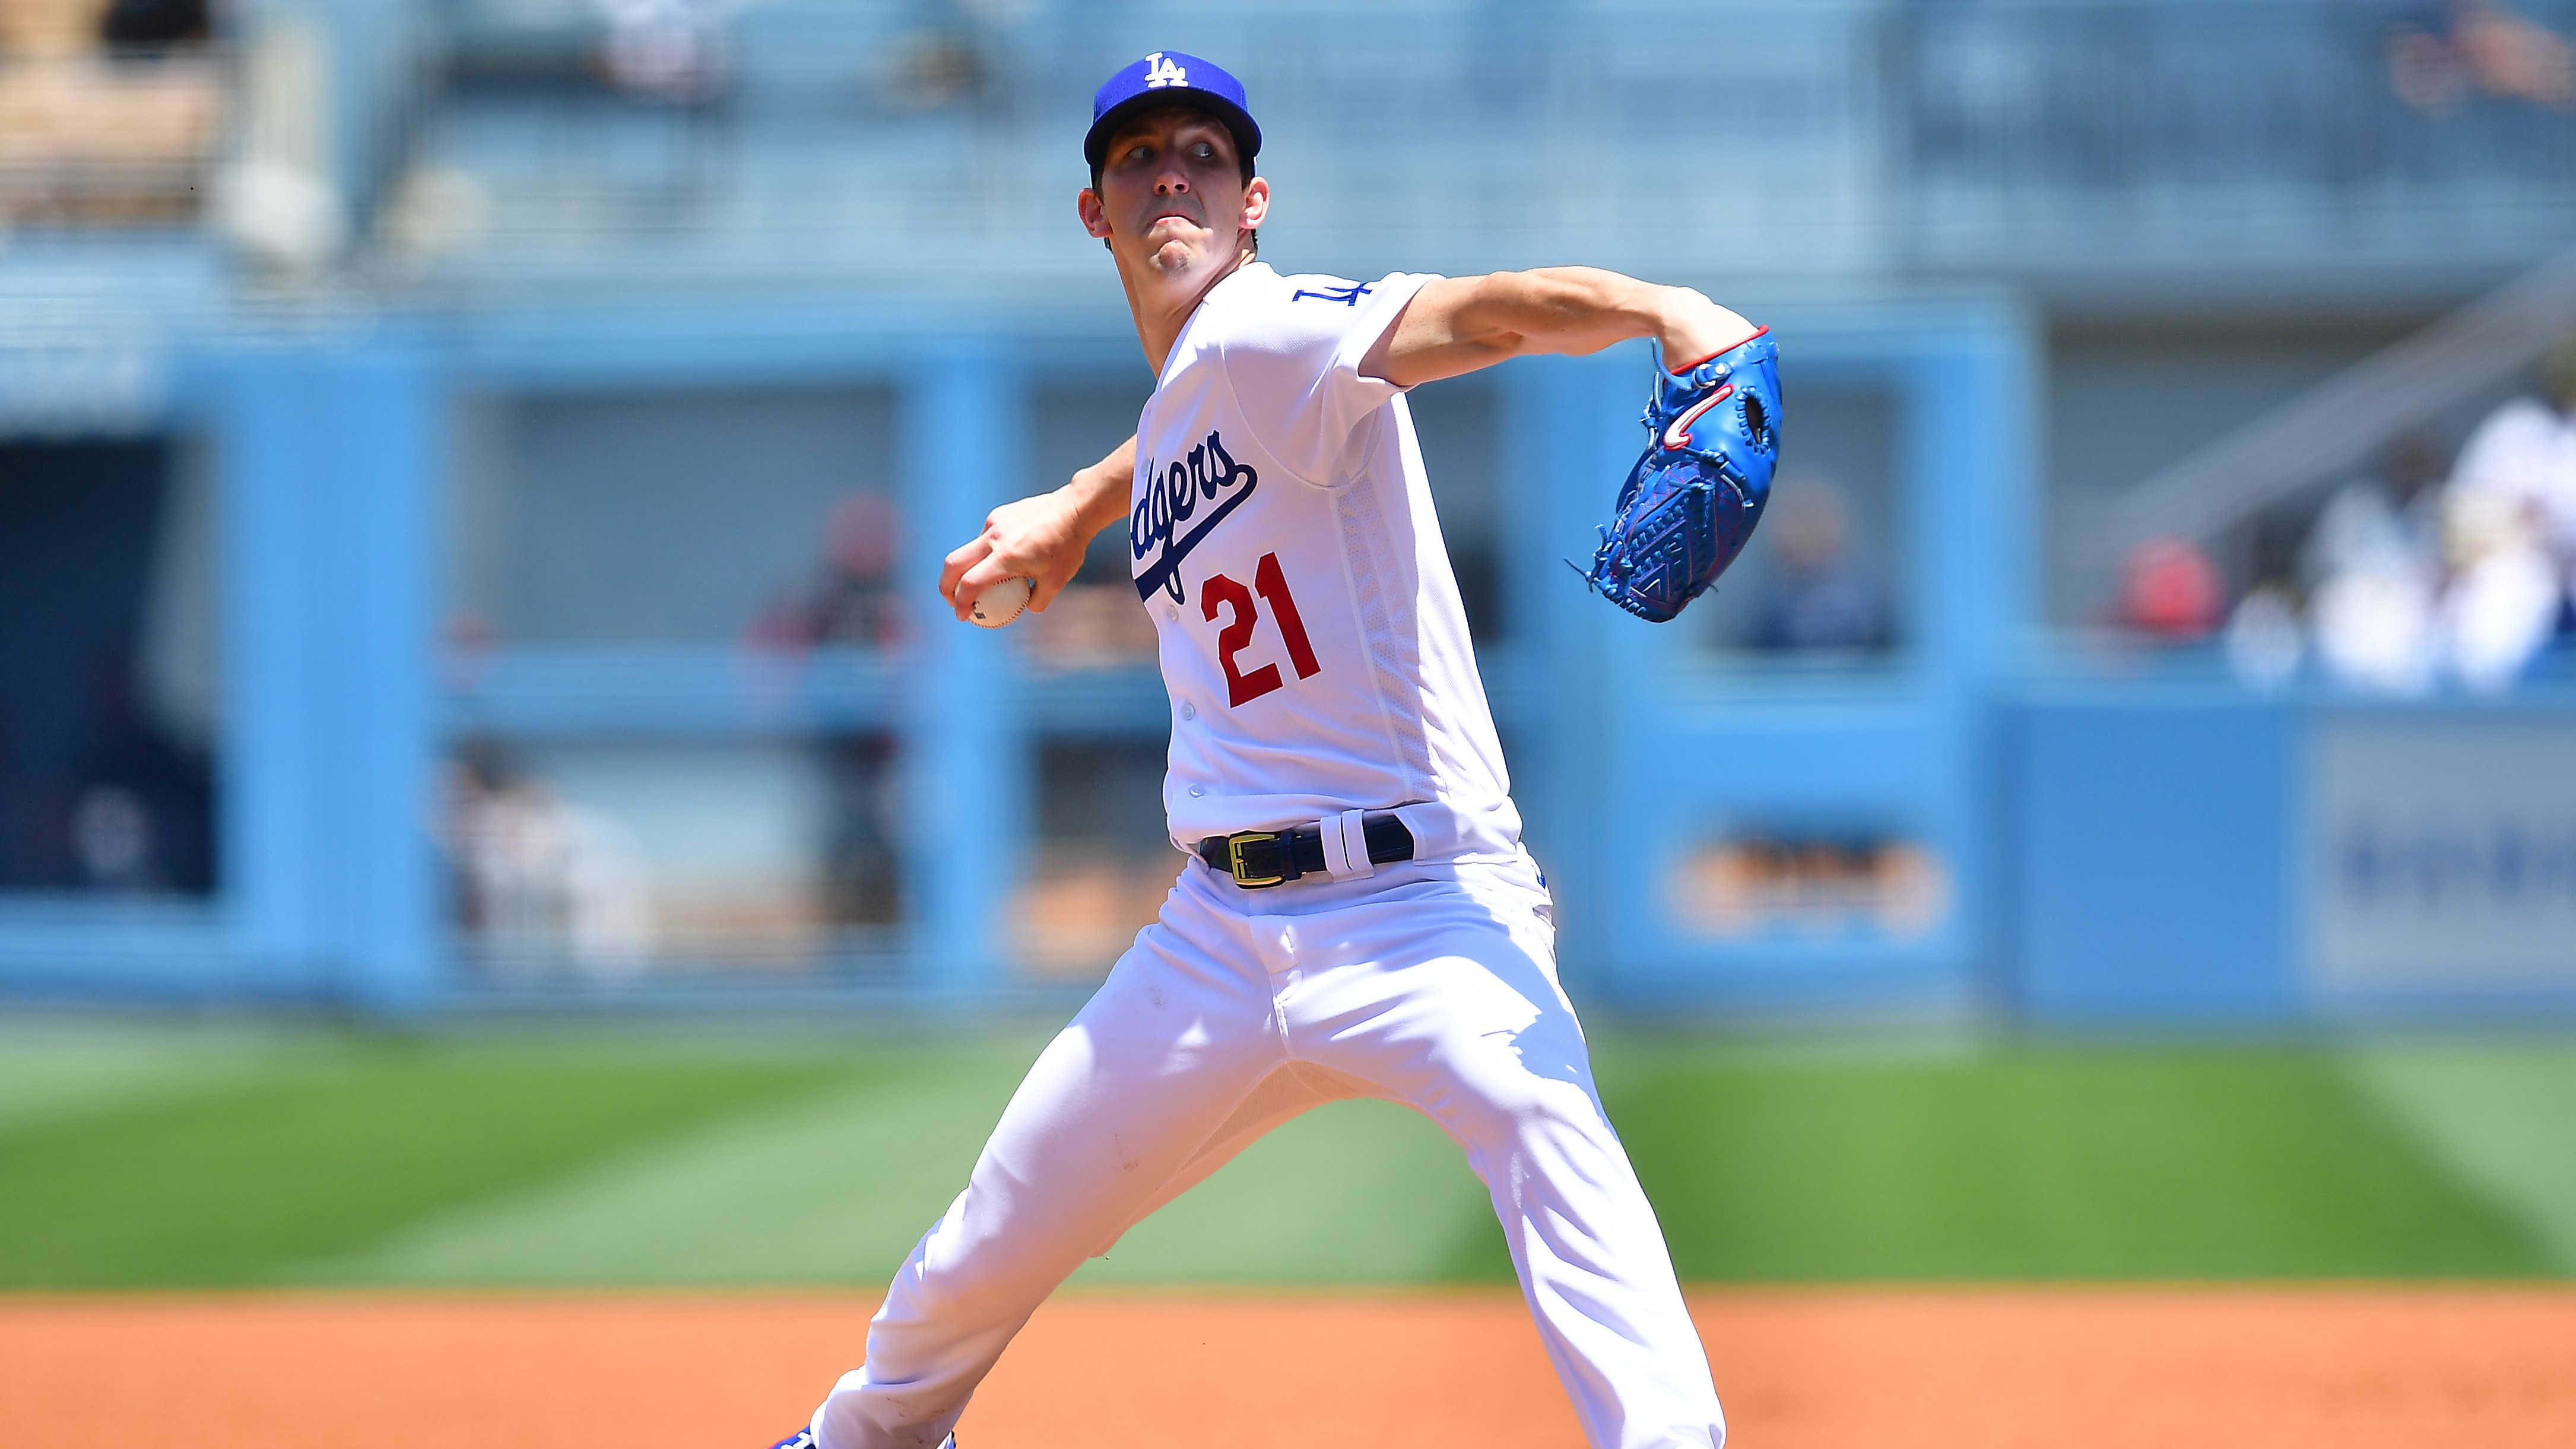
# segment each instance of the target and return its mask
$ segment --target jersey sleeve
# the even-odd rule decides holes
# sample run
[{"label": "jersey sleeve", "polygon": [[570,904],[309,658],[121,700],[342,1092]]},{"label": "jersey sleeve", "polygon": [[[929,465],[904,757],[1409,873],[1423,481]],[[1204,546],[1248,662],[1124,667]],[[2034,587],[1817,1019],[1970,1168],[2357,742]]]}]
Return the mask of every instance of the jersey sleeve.
[{"label": "jersey sleeve", "polygon": [[1362,361],[1432,274],[1394,273],[1366,285],[1315,277],[1286,277],[1276,302],[1241,319],[1221,341],[1223,364],[1238,407],[1267,452],[1312,483],[1333,483],[1332,466],[1357,423],[1402,391],[1396,384],[1361,373]]}]

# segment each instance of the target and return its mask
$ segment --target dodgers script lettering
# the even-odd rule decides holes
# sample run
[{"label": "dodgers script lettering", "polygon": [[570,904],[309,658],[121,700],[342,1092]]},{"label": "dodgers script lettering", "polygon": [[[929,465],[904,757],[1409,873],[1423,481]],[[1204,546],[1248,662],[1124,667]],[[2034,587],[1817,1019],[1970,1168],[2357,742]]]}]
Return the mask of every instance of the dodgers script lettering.
[{"label": "dodgers script lettering", "polygon": [[1182,460],[1170,463],[1159,472],[1151,459],[1138,468],[1140,495],[1130,516],[1130,539],[1139,599],[1149,601],[1158,588],[1180,603],[1186,596],[1177,571],[1180,563],[1218,523],[1253,493],[1258,481],[1257,469],[1238,463],[1223,446],[1219,432],[1213,431]]}]

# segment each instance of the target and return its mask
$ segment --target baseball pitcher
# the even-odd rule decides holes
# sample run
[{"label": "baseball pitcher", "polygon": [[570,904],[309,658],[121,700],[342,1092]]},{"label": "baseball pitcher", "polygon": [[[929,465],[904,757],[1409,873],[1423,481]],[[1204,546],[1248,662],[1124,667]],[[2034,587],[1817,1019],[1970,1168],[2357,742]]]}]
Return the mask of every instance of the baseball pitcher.
[{"label": "baseball pitcher", "polygon": [[1641,336],[1658,349],[1649,441],[1590,581],[1634,613],[1667,619],[1740,549],[1767,491],[1779,409],[1775,362],[1761,330],[1697,292],[1578,267],[1454,279],[1402,272],[1367,281],[1280,274],[1256,258],[1272,189],[1253,169],[1262,139],[1239,82],[1203,58],[1161,51],[1120,70],[1096,96],[1079,218],[1109,252],[1157,383],[1130,442],[1053,492],[994,508],[982,533],[948,556],[940,587],[962,620],[986,590],[1026,577],[1042,610],[1074,576],[1094,535],[1123,528],[1137,597],[1155,625],[1172,714],[1165,798],[1172,841],[1188,858],[1163,907],[1017,1089],[960,1195],[910,1254],[870,1329],[865,1356],[781,1449],[937,1449],[1020,1325],[1074,1268],[1273,1128],[1322,1103],[1353,1096],[1396,1100],[1441,1125],[1485,1184],[1547,1351],[1591,1443],[1601,1449],[1713,1449],[1724,1440],[1720,1406],[1657,1223],[1596,1095],[1584,1038],[1556,976],[1550,899],[1518,820],[1405,401],[1406,389],[1531,353],[1587,354]]}]

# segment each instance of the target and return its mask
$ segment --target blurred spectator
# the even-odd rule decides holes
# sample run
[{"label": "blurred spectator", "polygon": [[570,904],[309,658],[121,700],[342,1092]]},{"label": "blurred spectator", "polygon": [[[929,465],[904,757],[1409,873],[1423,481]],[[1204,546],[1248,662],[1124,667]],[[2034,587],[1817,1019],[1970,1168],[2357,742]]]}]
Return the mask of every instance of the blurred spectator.
[{"label": "blurred spectator", "polygon": [[1828,480],[1808,476],[1780,489],[1769,524],[1778,566],[1753,614],[1748,643],[1763,652],[1884,650],[1891,644],[1890,610],[1877,577],[1856,558],[1850,543],[1847,505],[1841,490]]},{"label": "blurred spectator", "polygon": [[725,26],[736,0],[592,0],[607,27],[600,63],[612,85],[637,96],[682,103],[705,102],[722,94],[730,81],[731,61]]},{"label": "blurred spectator", "polygon": [[1017,0],[911,0],[911,27],[885,45],[876,82],[880,102],[897,113],[920,113],[995,99],[992,53],[1002,31],[1024,19],[1026,7]]},{"label": "blurred spectator", "polygon": [[2442,506],[2442,539],[2452,576],[2441,607],[2441,627],[2448,658],[2462,680],[2473,688],[2492,690],[2511,684],[2555,632],[2576,569],[2576,338],[2553,351],[2542,367],[2544,400],[2525,397],[2506,402],[2477,427],[2462,449]]},{"label": "blurred spectator", "polygon": [[849,735],[827,741],[820,747],[832,802],[825,854],[826,908],[831,923],[841,926],[892,925],[902,918],[900,845],[904,807],[896,741],[887,735]]},{"label": "blurred spectator", "polygon": [[2508,687],[2547,643],[2558,618],[2561,594],[2558,579],[2528,520],[2501,494],[2484,490],[2455,491],[2445,512],[2445,545],[2455,572],[2442,598],[2438,622],[2444,655],[2463,683],[2488,693]]},{"label": "blurred spectator", "polygon": [[833,509],[825,525],[823,556],[816,578],[803,591],[771,604],[753,623],[749,638],[755,646],[776,649],[800,649],[829,644],[862,647],[892,647],[901,636],[901,612],[891,588],[897,535],[894,505],[885,493],[861,490],[845,496]]},{"label": "blurred spectator", "polygon": [[564,800],[542,781],[518,774],[489,746],[470,749],[448,766],[444,838],[455,883],[457,913],[465,930],[506,956],[567,954],[586,974],[605,981],[632,978],[647,966],[656,937],[649,873],[639,844],[616,822]]},{"label": "blurred spectator", "polygon": [[2332,676],[2351,686],[2392,694],[2416,694],[2430,688],[2438,646],[2434,631],[2434,593],[2429,580],[2412,569],[2384,560],[2336,574],[2310,599],[2310,615],[2320,659]]},{"label": "blurred spectator", "polygon": [[2390,448],[2377,474],[2353,479],[2338,488],[2318,517],[2298,555],[2299,583],[2312,596],[2336,576],[2362,568],[2401,564],[2431,580],[2438,571],[2440,487],[2445,473],[2445,458],[2434,439],[2422,431],[2406,433]]},{"label": "blurred spectator", "polygon": [[2569,338],[2544,358],[2539,368],[2540,397],[2509,400],[2486,418],[2464,443],[2450,481],[2450,494],[2490,493],[2505,501],[2534,543],[2548,551],[2562,570],[2576,570],[2576,337]]},{"label": "blurred spectator", "polygon": [[2493,98],[2520,101],[2561,110],[2576,107],[2576,53],[2559,35],[2488,0],[2450,0],[2416,7],[2389,37],[2387,55],[2391,85],[2405,103],[2430,113],[2453,109],[2473,90]]},{"label": "blurred spectator", "polygon": [[137,695],[134,661],[129,648],[106,649],[91,664],[90,705],[83,723],[87,745],[72,772],[68,809],[61,823],[77,886],[113,894],[176,891],[202,895],[214,888],[212,766],[203,753],[180,744],[148,715]]},{"label": "blurred spectator", "polygon": [[2299,566],[2321,661],[2335,679],[2355,687],[2396,694],[2419,693],[2432,684],[2437,648],[2433,623],[2441,579],[2438,527],[2441,456],[2429,437],[2412,432],[2393,446],[2378,475],[2349,480],[2329,499],[2300,554]]},{"label": "blurred spectator", "polygon": [[[2481,422],[2462,447],[2446,481],[2429,438],[2409,436],[2392,449],[2380,477],[2357,480],[2338,489],[2318,518],[2298,561],[2319,658],[2333,677],[2350,686],[2397,694],[2421,693],[2445,674],[2478,691],[2500,690],[2518,678],[2563,625],[2576,598],[2576,338],[2543,360],[2541,398],[2512,398]],[[2249,597],[2239,610],[2250,650],[2254,633],[2271,627],[2282,599]],[[2247,655],[2239,667],[2258,678],[2267,666]]]},{"label": "blurred spectator", "polygon": [[2123,563],[2118,609],[2119,622],[2128,629],[2162,642],[2187,642],[2205,638],[2219,626],[2225,605],[2223,582],[2216,567],[2197,545],[2182,539],[2166,537],[2145,540],[2130,551]]},{"label": "blurred spectator", "polygon": [[[902,616],[891,587],[898,527],[892,499],[879,491],[857,491],[843,497],[827,518],[819,575],[805,591],[770,606],[753,625],[749,639],[757,649],[799,651],[825,645],[890,649],[901,641]],[[880,926],[895,923],[901,916],[901,873],[898,847],[901,804],[895,740],[883,735],[850,735],[823,742],[820,755],[833,805],[824,861],[825,910],[833,925]]]},{"label": "blurred spectator", "polygon": [[2295,597],[2280,584],[2266,584],[2251,590],[2230,615],[2224,642],[2230,666],[2239,679],[2259,689],[2274,689],[2294,678],[2306,649]]},{"label": "blurred spectator", "polygon": [[983,94],[987,80],[987,68],[981,53],[967,35],[935,29],[907,37],[890,48],[883,88],[884,101],[893,109],[906,112],[926,112],[965,102]]},{"label": "blurred spectator", "polygon": [[92,888],[119,893],[148,892],[163,886],[153,860],[155,840],[150,813],[132,791],[116,785],[99,785],[84,792],[77,802],[69,834],[83,873]]}]

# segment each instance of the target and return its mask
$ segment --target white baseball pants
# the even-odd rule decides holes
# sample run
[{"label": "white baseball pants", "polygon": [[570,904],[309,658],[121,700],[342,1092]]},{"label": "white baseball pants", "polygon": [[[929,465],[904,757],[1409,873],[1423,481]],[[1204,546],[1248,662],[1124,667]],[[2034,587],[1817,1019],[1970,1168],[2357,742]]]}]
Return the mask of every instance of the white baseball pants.
[{"label": "white baseball pants", "polygon": [[1459,1143],[1488,1191],[1549,1356],[1595,1449],[1718,1449],[1724,1429],[1703,1348],[1686,1312],[1658,1224],[1597,1098],[1579,1025],[1556,980],[1550,901],[1526,856],[1501,864],[1394,864],[1364,878],[1246,891],[1195,860],[1094,997],[1041,1055],[1000,1119],[964,1191],[910,1254],[870,1329],[865,1366],[842,1377],[811,1421],[821,1449],[933,1449],[949,1432],[1011,1337],[1074,1268],[1272,1129],[1324,1102],[1352,1096],[1384,1097],[1423,1112]]}]

